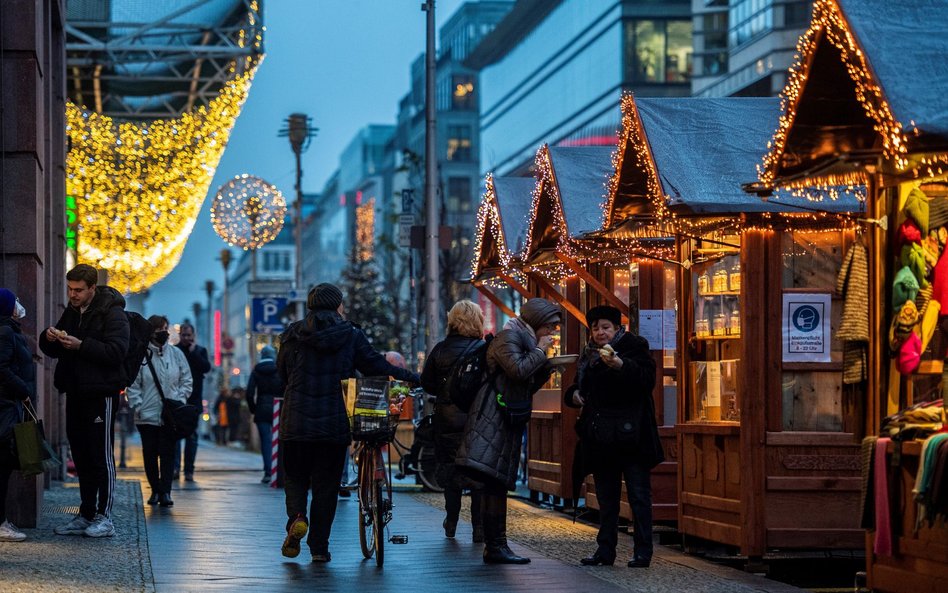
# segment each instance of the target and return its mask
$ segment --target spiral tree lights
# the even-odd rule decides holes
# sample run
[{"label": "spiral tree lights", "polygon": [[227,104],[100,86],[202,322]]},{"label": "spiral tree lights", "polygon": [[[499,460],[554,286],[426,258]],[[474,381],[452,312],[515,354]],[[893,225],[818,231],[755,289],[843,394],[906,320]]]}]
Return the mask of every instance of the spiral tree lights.
[{"label": "spiral tree lights", "polygon": [[284,196],[275,186],[259,178],[246,174],[241,174],[219,187],[211,206],[211,219],[214,230],[227,244],[244,250],[254,251],[272,241],[282,230],[287,209]]}]

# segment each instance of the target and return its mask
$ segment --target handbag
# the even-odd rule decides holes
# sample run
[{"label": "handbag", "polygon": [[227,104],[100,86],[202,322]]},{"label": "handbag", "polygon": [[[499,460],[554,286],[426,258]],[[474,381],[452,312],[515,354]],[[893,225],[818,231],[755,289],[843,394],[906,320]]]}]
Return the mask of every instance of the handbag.
[{"label": "handbag", "polygon": [[595,409],[586,414],[577,422],[576,429],[580,437],[594,443],[604,445],[619,445],[636,444],[639,439],[639,427],[630,410],[607,410]]},{"label": "handbag", "polygon": [[42,422],[38,418],[29,400],[24,402],[23,408],[30,417],[14,426],[14,442],[21,473],[28,477],[40,474],[47,470],[55,469],[61,462],[46,440]]},{"label": "handbag", "polygon": [[147,363],[162,402],[161,419],[163,424],[170,427],[176,439],[188,438],[196,431],[199,419],[200,410],[195,406],[166,398],[163,391],[152,361],[151,351],[149,350],[146,355]]}]

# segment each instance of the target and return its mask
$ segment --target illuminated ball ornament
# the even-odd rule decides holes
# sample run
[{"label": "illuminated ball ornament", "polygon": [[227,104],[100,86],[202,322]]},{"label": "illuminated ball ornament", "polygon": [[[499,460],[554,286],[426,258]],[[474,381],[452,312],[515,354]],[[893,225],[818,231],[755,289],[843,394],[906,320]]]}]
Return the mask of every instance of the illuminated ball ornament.
[{"label": "illuminated ball ornament", "polygon": [[214,230],[227,244],[246,250],[256,250],[274,239],[283,228],[287,208],[284,196],[275,186],[257,177],[244,174],[238,176],[221,186],[212,202],[211,219]]}]

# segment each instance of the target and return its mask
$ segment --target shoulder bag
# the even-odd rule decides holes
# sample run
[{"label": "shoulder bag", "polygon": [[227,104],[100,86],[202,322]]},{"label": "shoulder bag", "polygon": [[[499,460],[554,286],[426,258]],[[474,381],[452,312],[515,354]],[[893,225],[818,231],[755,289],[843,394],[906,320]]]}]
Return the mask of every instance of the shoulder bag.
[{"label": "shoulder bag", "polygon": [[148,350],[146,356],[147,365],[150,371],[162,402],[161,420],[163,424],[169,426],[177,439],[189,438],[197,429],[200,411],[196,406],[168,399],[165,396],[153,364],[151,351]]}]

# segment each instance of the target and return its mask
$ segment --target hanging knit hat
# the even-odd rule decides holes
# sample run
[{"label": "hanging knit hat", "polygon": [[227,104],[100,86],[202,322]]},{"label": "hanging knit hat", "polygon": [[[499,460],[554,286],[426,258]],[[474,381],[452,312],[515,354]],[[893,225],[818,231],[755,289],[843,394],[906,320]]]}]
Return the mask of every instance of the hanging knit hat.
[{"label": "hanging knit hat", "polygon": [[914,221],[908,218],[898,227],[897,234],[898,244],[902,245],[920,242],[922,237],[920,229]]},{"label": "hanging knit hat", "polygon": [[917,370],[920,363],[922,351],[921,346],[921,340],[918,335],[913,332],[903,344],[900,349],[897,361],[897,368],[900,374],[910,374]]},{"label": "hanging knit hat", "polygon": [[913,188],[907,197],[903,211],[905,215],[915,221],[921,231],[922,235],[927,235],[929,227],[930,217],[929,199],[919,188]]},{"label": "hanging knit hat", "polygon": [[329,283],[321,283],[312,288],[308,294],[307,305],[310,310],[317,310],[321,309],[336,310],[342,304],[343,296],[341,290],[334,285]]},{"label": "hanging knit hat", "polygon": [[897,352],[912,333],[920,318],[920,315],[913,301],[907,301],[895,316],[890,327],[889,336],[889,347],[892,352]]},{"label": "hanging knit hat", "polygon": [[915,276],[920,287],[926,287],[929,283],[927,279],[928,273],[928,268],[926,258],[922,247],[919,243],[915,243],[908,245],[904,245],[901,250],[901,261],[902,265],[907,267]]},{"label": "hanging knit hat", "polygon": [[896,274],[894,279],[892,301],[893,309],[897,311],[907,301],[914,301],[919,289],[919,283],[909,267],[902,267]]},{"label": "hanging knit hat", "polygon": [[928,305],[932,298],[933,292],[933,287],[931,286],[925,288],[920,288],[914,301],[916,308],[920,315],[923,315]]},{"label": "hanging knit hat", "polygon": [[921,344],[921,351],[924,352],[927,348],[937,328],[941,306],[939,302],[933,299],[929,303],[921,319],[919,328]]},{"label": "hanging knit hat", "polygon": [[16,304],[16,297],[13,292],[5,288],[0,288],[0,316],[12,316],[14,312]]},{"label": "hanging knit hat", "polygon": [[935,197],[929,203],[929,228],[934,229],[948,225],[948,197]]},{"label": "hanging knit hat", "polygon": [[933,292],[932,297],[944,305],[948,304],[948,250],[946,250],[939,259],[935,267],[933,274]]}]

